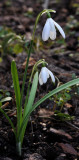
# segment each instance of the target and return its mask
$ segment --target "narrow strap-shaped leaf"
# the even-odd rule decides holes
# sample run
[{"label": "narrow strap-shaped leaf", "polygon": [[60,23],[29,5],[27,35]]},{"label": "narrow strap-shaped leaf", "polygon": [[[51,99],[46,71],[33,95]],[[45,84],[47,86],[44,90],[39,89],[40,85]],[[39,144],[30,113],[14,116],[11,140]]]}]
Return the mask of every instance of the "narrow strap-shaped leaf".
[{"label": "narrow strap-shaped leaf", "polygon": [[[34,76],[34,77],[31,89],[30,94],[28,100],[28,102],[24,109],[23,120],[25,117],[31,109],[34,102],[35,97],[38,83],[38,72],[36,72]],[[22,143],[25,131],[28,121],[29,117],[28,118],[24,124],[23,129],[22,127],[21,138],[21,143]]]},{"label": "narrow strap-shaped leaf", "polygon": [[42,59],[38,61],[37,61],[33,67],[29,81],[28,86],[26,97],[24,107],[24,109],[26,105],[27,105],[29,93],[31,82],[33,75],[38,65],[42,64],[46,64],[48,63],[44,61],[46,60]]},{"label": "narrow strap-shaped leaf", "polygon": [[34,77],[31,89],[30,94],[28,100],[28,102],[24,109],[24,113],[23,118],[25,117],[30,110],[32,106],[34,101],[37,88],[38,80],[38,72],[36,72],[34,76]]},{"label": "narrow strap-shaped leaf", "polygon": [[43,102],[50,97],[59,92],[67,88],[77,84],[79,83],[79,78],[75,79],[64,84],[58,87],[52,91],[47,94],[33,105],[33,109],[34,109]]},{"label": "narrow strap-shaped leaf", "polygon": [[47,94],[45,96],[35,103],[31,109],[25,117],[22,123],[19,134],[19,138],[21,135],[21,134],[23,127],[31,113],[32,113],[34,109],[47,99],[57,93],[67,88],[77,84],[79,83],[79,78],[75,79],[64,84],[55,89]]},{"label": "narrow strap-shaped leaf", "polygon": [[19,129],[21,125],[22,121],[22,106],[20,106],[20,97],[21,99],[20,93],[20,89],[18,75],[15,61],[12,61],[11,66],[12,79],[13,79],[14,88],[16,100],[17,112],[17,132],[19,132]]},{"label": "narrow strap-shaped leaf", "polygon": [[16,131],[14,126],[13,123],[9,117],[0,106],[0,110],[2,113],[6,118],[9,122],[14,132],[16,138]]},{"label": "narrow strap-shaped leaf", "polygon": [[24,74],[23,79],[22,87],[21,91],[21,95],[20,106],[22,106],[23,96],[24,92],[24,88],[27,74],[27,72],[29,61],[30,56],[32,48],[33,43],[33,39],[30,44],[30,47],[28,53],[27,61]]}]

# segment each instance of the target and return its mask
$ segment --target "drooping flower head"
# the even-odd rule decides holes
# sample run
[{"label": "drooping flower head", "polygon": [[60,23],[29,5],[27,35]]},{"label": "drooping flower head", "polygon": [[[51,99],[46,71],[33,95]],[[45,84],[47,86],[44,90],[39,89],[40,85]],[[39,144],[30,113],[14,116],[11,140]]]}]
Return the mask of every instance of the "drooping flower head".
[{"label": "drooping flower head", "polygon": [[50,75],[51,78],[53,83],[55,83],[55,78],[53,74],[50,70],[45,67],[42,67],[41,71],[39,75],[39,81],[40,85],[42,85],[46,83],[48,78],[49,78]]},{"label": "drooping flower head", "polygon": [[43,41],[47,41],[50,36],[51,41],[52,39],[53,41],[56,37],[56,28],[54,27],[58,27],[57,28],[61,34],[63,38],[65,38],[65,34],[63,30],[59,24],[55,22],[52,18],[49,18],[47,19],[42,32],[42,39]]}]

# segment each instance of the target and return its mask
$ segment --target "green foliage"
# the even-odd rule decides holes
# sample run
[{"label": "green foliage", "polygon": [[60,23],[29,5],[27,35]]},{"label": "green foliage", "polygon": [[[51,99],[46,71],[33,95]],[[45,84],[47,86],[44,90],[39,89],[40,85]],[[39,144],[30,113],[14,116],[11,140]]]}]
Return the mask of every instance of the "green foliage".
[{"label": "green foliage", "polygon": [[[60,108],[61,111],[63,107],[66,102],[71,99],[71,92],[70,94],[71,88],[68,88],[55,95],[53,97],[55,105],[55,106],[59,106]],[[55,108],[54,109],[55,111]]]},{"label": "green foliage", "polygon": [[[76,79],[71,81],[70,81],[60,86],[47,94],[42,98],[34,104],[28,113],[25,117],[22,123],[19,134],[19,138],[21,136],[23,128],[25,123],[28,119],[30,115],[34,110],[36,108],[47,99],[55,94],[56,94],[63,90],[76,84],[79,83],[79,78]],[[66,117],[66,116],[65,115],[65,117]]]},{"label": "green foliage", "polygon": [[[25,104],[24,108],[23,117],[23,122],[26,116],[27,116],[33,105],[36,93],[38,82],[38,72],[36,72],[33,80],[32,86],[30,92],[29,99],[28,97],[28,102],[29,103]],[[21,144],[23,141],[23,139],[25,131],[27,125],[28,119],[27,119],[24,124],[22,121],[23,128],[21,133],[23,133],[19,135],[21,135]],[[21,127],[22,127],[22,126],[21,125]]]},{"label": "green foliage", "polygon": [[[18,144],[21,144],[22,146],[22,143],[25,131],[27,125],[28,119],[24,122],[26,123],[23,123],[25,117],[27,116],[33,105],[36,93],[38,81],[38,72],[35,73],[32,86],[30,92],[29,99],[28,97],[28,102],[25,106],[24,108],[24,112],[22,114],[22,106],[20,104],[21,100],[21,96],[19,82],[17,70],[16,66],[15,61],[12,61],[11,68],[12,77],[14,86],[15,96],[16,100],[17,114],[17,131],[15,128],[12,121],[11,120],[8,116],[2,109],[1,107],[0,110],[8,120],[12,127],[14,131],[16,139],[16,143],[18,147],[22,147]],[[21,148],[17,148],[19,153],[20,156],[21,154]],[[11,99],[9,98],[11,97],[8,97],[4,99],[4,101],[7,100]],[[22,127],[23,124],[23,129],[21,133],[20,130]],[[0,95],[1,99],[2,97],[2,95]],[[9,93],[6,94],[9,95]]]},{"label": "green foliage", "polygon": [[20,89],[18,75],[16,66],[15,61],[12,61],[11,66],[11,70],[12,76],[14,87],[16,99],[17,113],[17,132],[19,132],[19,129],[21,125],[22,121],[22,106],[20,106],[20,97],[21,99]]},{"label": "green foliage", "polygon": [[[66,27],[69,32],[70,29],[77,28],[79,27],[79,21],[76,19],[75,18],[73,15],[70,15],[68,19],[68,22],[66,26]],[[72,32],[69,33],[72,34],[73,34],[73,30]]]},{"label": "green foliage", "polygon": [[[78,84],[73,87],[73,91],[72,96],[75,94],[77,96],[79,96],[79,84]],[[78,78],[77,77],[75,73],[72,74],[72,79]]]},{"label": "green foliage", "polygon": [[0,50],[2,57],[6,56],[7,54],[11,54],[11,55],[15,53],[16,54],[23,52],[24,48],[26,50],[25,44],[26,42],[24,37],[20,35],[18,35],[11,30],[7,28],[1,27],[0,28]]},{"label": "green foliage", "polygon": [[19,54],[17,53],[22,53],[23,52],[23,48],[21,44],[16,44],[13,49],[14,53]]},{"label": "green foliage", "polygon": [[63,39],[59,39],[55,42],[58,44],[61,44],[66,45],[65,42],[66,41],[62,38]]},{"label": "green foliage", "polygon": [[62,113],[56,110],[54,115],[57,117],[59,117],[57,118],[63,121],[66,121],[69,120],[67,121],[72,120],[74,119],[74,116],[70,116],[69,114]]},{"label": "green foliage", "polygon": [[[24,121],[25,115],[26,117],[28,113],[32,107],[34,100],[36,92],[38,81],[38,73],[37,71],[34,77],[33,82],[30,93],[28,100],[28,102],[24,108],[23,117],[22,116],[22,106],[20,105],[21,97],[22,99],[21,95],[20,90],[18,77],[16,65],[14,61],[13,60],[11,66],[11,70],[13,81],[14,87],[16,98],[17,113],[17,128],[16,137],[18,145],[20,142],[22,146],[22,143],[25,131],[27,125],[28,119],[26,120],[24,124],[23,123],[23,119]],[[23,129],[21,133],[20,133],[20,129],[22,126],[23,125]],[[18,154],[21,154],[21,150],[19,150],[20,153]],[[20,136],[18,135],[20,134]]]},{"label": "green foliage", "polygon": [[13,98],[9,97],[6,97],[2,99],[1,102],[4,102],[9,101]]},{"label": "green foliage", "polygon": [[2,106],[2,102],[0,100],[0,108]]},{"label": "green foliage", "polygon": [[2,105],[2,103],[6,102],[11,100],[13,98],[10,96],[10,92],[6,91],[5,91],[1,89],[0,92],[0,108]]}]

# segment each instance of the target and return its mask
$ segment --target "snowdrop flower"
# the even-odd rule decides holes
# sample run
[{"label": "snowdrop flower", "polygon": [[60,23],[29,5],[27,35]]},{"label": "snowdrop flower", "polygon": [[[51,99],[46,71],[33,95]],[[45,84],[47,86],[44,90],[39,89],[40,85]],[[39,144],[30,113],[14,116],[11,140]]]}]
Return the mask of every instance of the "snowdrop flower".
[{"label": "snowdrop flower", "polygon": [[65,38],[65,34],[63,30],[58,23],[57,23],[51,18],[49,18],[47,19],[42,32],[42,37],[43,41],[47,41],[50,36],[51,41],[52,39],[53,41],[56,37],[56,32],[55,25],[57,27],[63,38]]},{"label": "snowdrop flower", "polygon": [[41,71],[39,75],[39,84],[42,85],[43,85],[44,82],[44,85],[47,81],[47,80],[49,77],[50,76],[54,84],[55,82],[55,78],[53,74],[50,70],[45,67],[42,67]]}]

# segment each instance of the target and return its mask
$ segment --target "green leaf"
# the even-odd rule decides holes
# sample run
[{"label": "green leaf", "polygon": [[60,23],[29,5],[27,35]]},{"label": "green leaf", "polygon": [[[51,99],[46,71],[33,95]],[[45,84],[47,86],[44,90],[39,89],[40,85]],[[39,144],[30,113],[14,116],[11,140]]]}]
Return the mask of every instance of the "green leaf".
[{"label": "green leaf", "polygon": [[76,84],[79,83],[79,78],[76,79],[71,81],[70,81],[60,86],[47,94],[37,102],[36,103],[33,107],[34,109],[43,102],[50,97],[59,92],[63,90]]},{"label": "green leaf", "polygon": [[21,92],[21,97],[20,106],[22,106],[23,95],[24,91],[25,82],[26,80],[27,72],[29,61],[30,56],[32,48],[33,43],[33,39],[30,44],[30,49],[29,47],[28,54],[27,61],[24,74],[23,79],[22,87]]},{"label": "green leaf", "polygon": [[4,102],[12,100],[12,97],[6,97],[2,99],[1,98],[1,102]]},{"label": "green leaf", "polygon": [[54,115],[58,117],[59,117],[59,119],[63,121],[72,120],[74,119],[74,116],[71,116],[68,114],[63,113],[56,110]]},{"label": "green leaf", "polygon": [[17,112],[17,132],[19,132],[19,129],[21,125],[22,119],[22,106],[20,106],[20,97],[21,99],[20,93],[20,89],[18,75],[15,61],[12,61],[11,66],[12,79],[13,79],[14,88],[16,100]]},{"label": "green leaf", "polygon": [[2,106],[2,102],[0,100],[0,108]]},{"label": "green leaf", "polygon": [[5,95],[6,93],[6,96],[10,96],[10,92],[6,91]]},{"label": "green leaf", "polygon": [[21,133],[24,125],[30,115],[34,110],[34,109],[47,99],[57,93],[67,88],[77,84],[79,83],[79,78],[76,79],[71,81],[70,81],[60,86],[47,94],[33,105],[33,106],[25,117],[23,121],[20,129],[19,136],[21,136]]},{"label": "green leaf", "polygon": [[[37,85],[38,85],[38,72],[35,73],[35,75],[34,75],[33,83],[32,83],[31,91],[30,91],[30,95],[29,96],[27,105],[25,106],[25,108],[24,108],[24,112],[23,112],[23,120],[25,118],[25,116],[27,116],[28,112],[31,110],[33,103],[34,103],[35,95],[36,95]],[[21,143],[23,141],[23,137],[24,137],[25,130],[28,122],[28,118],[25,123],[25,122],[22,130],[22,133],[21,133]],[[29,117],[28,117],[29,118]]]},{"label": "green leaf", "polygon": [[0,93],[0,102],[3,97],[2,93],[1,95]]},{"label": "green leaf", "polygon": [[22,45],[20,44],[16,44],[13,49],[14,53],[16,53],[17,54],[22,52],[23,50]]},{"label": "green leaf", "polygon": [[1,26],[0,29],[0,38],[3,38],[8,32],[9,31],[5,30],[6,29]]},{"label": "green leaf", "polygon": [[36,72],[34,77],[31,89],[29,97],[28,102],[24,109],[24,113],[23,118],[25,117],[30,110],[32,106],[34,101],[37,88],[38,80],[38,72]]},{"label": "green leaf", "polygon": [[2,61],[2,57],[0,57],[0,64]]},{"label": "green leaf", "polygon": [[6,48],[8,44],[8,40],[9,42],[10,38],[11,40],[14,35],[12,34],[7,34],[9,35],[5,36],[5,39],[3,41],[2,46],[5,52],[6,52]]}]

